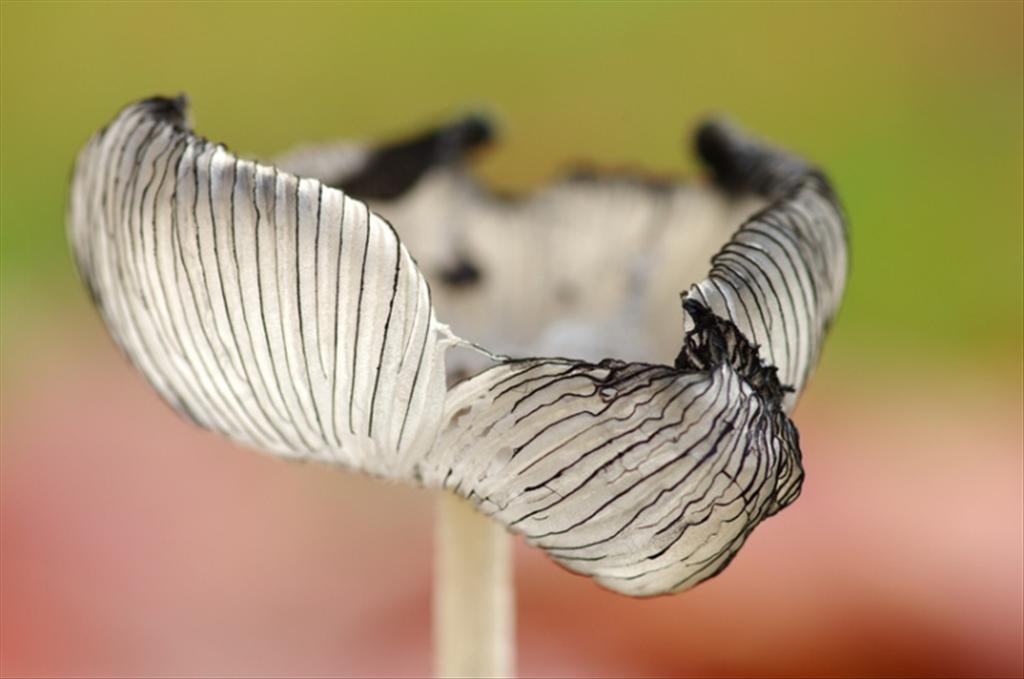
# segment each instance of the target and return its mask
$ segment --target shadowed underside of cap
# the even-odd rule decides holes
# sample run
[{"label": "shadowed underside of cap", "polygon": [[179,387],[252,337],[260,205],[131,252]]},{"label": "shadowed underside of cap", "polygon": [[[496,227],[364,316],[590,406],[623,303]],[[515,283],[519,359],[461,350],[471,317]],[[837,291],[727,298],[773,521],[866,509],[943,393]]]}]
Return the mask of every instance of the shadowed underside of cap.
[{"label": "shadowed underside of cap", "polygon": [[[186,129],[183,100],[153,98],[127,107],[82,149],[72,181],[68,229],[78,267],[118,345],[166,400],[187,417],[238,442],[281,455],[337,463],[363,472],[453,490],[569,568],[621,593],[640,596],[684,590],[724,569],[755,525],[796,498],[802,479],[797,433],[787,416],[817,360],[824,334],[839,305],[846,272],[845,223],[825,177],[791,155],[758,144],[719,122],[702,127],[696,143],[718,185],[658,184],[619,178],[575,178],[523,199],[498,199],[461,174],[460,158],[492,135],[488,125],[474,117],[380,149],[351,145],[292,156],[281,163],[341,187],[242,159]],[[684,298],[682,349],[665,363],[598,358],[642,347],[653,304],[667,316],[662,297],[692,282]],[[686,249],[685,223],[710,221],[721,236],[707,279],[689,278],[656,253]],[[734,215],[741,194],[763,206],[730,235],[724,215]],[[558,264],[533,277],[529,263],[557,248]],[[403,239],[431,263],[426,276],[403,244]],[[455,335],[437,315],[466,337],[500,352],[488,352]],[[457,346],[470,360],[445,358]]]}]

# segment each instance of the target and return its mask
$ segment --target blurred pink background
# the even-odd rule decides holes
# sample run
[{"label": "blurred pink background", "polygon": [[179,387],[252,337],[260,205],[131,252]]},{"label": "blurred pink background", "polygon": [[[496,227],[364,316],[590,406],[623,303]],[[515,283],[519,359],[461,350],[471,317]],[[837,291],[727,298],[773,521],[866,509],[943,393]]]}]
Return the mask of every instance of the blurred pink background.
[{"label": "blurred pink background", "polygon": [[[4,676],[331,676],[336,675],[417,676],[430,674],[431,498],[425,491],[386,484],[320,466],[289,463],[238,448],[178,418],[116,353],[95,320],[83,317],[73,333],[53,328],[33,338],[46,363],[19,366],[5,378],[2,473],[2,654]],[[1021,674],[1024,525],[1022,515],[1021,398],[1015,386],[923,376],[913,388],[901,379],[861,384],[834,374],[820,374],[797,411],[808,476],[797,504],[763,524],[725,573],[688,593],[651,600],[628,600],[562,570],[533,549],[517,544],[518,672],[529,676],[1013,676]]]}]

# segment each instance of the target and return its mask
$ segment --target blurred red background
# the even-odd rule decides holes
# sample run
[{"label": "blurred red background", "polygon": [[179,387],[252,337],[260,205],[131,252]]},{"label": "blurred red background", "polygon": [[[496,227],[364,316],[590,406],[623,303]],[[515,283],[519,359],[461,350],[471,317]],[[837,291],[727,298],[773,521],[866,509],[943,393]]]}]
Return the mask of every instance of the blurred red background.
[{"label": "blurred red background", "polygon": [[[50,360],[11,372],[5,383],[2,472],[2,656],[4,676],[330,676],[335,675],[422,676],[430,672],[431,498],[427,492],[378,482],[317,465],[292,464],[235,447],[179,419],[113,350],[96,322],[83,318],[75,334],[53,330],[34,339]],[[922,376],[912,388],[896,380],[840,389],[857,381],[820,374],[797,412],[807,473],[803,495],[794,506],[763,524],[725,573],[685,594],[651,600],[628,600],[568,573],[525,545],[516,545],[518,669],[522,676],[1013,676],[1022,674],[1024,522],[1022,518],[1021,398],[1014,386]]]}]

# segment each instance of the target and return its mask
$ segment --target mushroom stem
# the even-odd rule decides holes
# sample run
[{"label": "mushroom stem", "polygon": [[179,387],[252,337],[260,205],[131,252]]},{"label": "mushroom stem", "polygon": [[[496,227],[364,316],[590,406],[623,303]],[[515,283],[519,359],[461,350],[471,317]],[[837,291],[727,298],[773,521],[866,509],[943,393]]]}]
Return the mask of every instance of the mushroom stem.
[{"label": "mushroom stem", "polygon": [[437,503],[434,607],[435,672],[438,677],[511,677],[513,672],[514,648],[514,606],[510,538],[503,526],[481,514],[468,502],[448,492],[441,492]]}]

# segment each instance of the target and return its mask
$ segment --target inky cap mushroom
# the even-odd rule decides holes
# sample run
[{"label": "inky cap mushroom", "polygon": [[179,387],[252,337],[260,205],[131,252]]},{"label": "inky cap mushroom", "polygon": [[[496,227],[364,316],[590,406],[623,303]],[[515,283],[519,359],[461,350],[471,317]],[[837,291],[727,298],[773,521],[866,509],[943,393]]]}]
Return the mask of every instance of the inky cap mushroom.
[{"label": "inky cap mushroom", "polygon": [[[796,157],[751,140],[728,125],[711,121],[698,131],[696,149],[713,174],[712,184],[656,182],[625,175],[574,176],[526,198],[500,198],[480,187],[464,169],[464,154],[491,139],[490,125],[475,116],[388,147],[342,145],[296,152],[280,163],[314,179],[244,159],[190,132],[183,99],[152,98],[127,107],[80,152],[72,180],[68,229],[78,268],[117,344],[167,402],[192,421],[246,445],[283,456],[334,463],[369,474],[453,491],[565,566],[625,595],[644,596],[684,590],[722,571],[757,524],[797,498],[803,477],[797,431],[788,417],[816,362],[826,330],[839,307],[846,273],[846,227],[827,178]],[[688,279],[678,265],[715,251],[706,279]],[[670,297],[687,284],[680,326],[656,320],[674,314]],[[391,224],[377,213],[388,214],[425,263],[422,271]],[[647,351],[649,363],[603,357]],[[435,316],[435,304],[456,330],[474,341],[463,339]],[[578,358],[527,356],[548,351]]]}]

